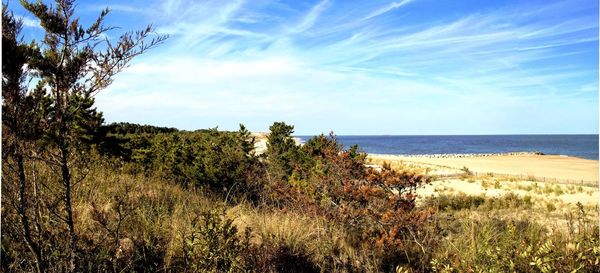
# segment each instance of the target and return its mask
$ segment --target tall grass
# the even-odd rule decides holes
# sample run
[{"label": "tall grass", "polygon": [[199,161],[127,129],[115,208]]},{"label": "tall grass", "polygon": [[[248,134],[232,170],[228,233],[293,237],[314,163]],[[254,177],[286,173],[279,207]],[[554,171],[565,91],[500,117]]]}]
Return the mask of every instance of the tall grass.
[{"label": "tall grass", "polygon": [[519,220],[501,220],[492,216],[475,220],[463,218],[458,220],[460,228],[445,237],[431,262],[431,269],[435,272],[600,272],[600,251],[598,225],[588,221],[582,208],[577,216],[572,215],[567,217],[569,228],[567,232],[562,231],[562,226],[546,227],[524,218]]}]

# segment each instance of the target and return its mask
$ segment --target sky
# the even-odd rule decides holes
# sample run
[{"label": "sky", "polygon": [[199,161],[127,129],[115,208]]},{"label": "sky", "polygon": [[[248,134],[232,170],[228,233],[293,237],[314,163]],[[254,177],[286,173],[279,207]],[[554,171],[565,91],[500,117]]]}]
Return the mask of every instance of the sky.
[{"label": "sky", "polygon": [[[145,1],[78,1],[76,13],[84,24],[89,24],[105,6],[111,9],[105,24],[120,27],[107,33],[108,39],[115,40],[124,31],[141,29],[152,23],[157,33],[170,35],[165,43],[137,58],[115,78],[113,84],[96,96],[96,104],[108,123],[124,121],[190,130],[216,127],[223,130],[236,130],[241,122],[251,131],[266,131],[275,120],[294,125],[297,136],[333,132],[340,135],[554,134],[598,133],[598,0],[543,1],[415,0],[383,1],[264,1],[258,0],[222,1],[151,0]],[[40,37],[43,33],[36,19],[20,7],[18,1],[10,1],[9,8],[24,21],[25,39]]]}]

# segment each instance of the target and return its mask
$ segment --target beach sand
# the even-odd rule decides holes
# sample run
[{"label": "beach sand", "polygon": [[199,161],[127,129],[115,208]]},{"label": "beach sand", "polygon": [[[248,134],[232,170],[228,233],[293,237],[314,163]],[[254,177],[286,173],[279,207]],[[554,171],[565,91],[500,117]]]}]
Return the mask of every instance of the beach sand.
[{"label": "beach sand", "polygon": [[[443,193],[450,194],[462,193],[470,195],[500,196],[510,192],[523,196],[529,196],[544,203],[556,204],[561,208],[572,208],[578,202],[597,209],[599,200],[598,175],[598,161],[571,157],[551,155],[503,155],[460,157],[446,157],[440,158],[369,154],[369,163],[380,165],[384,162],[390,163],[393,168],[421,171],[425,170],[435,178],[433,182],[417,190],[419,196],[424,197]],[[462,167],[467,167],[473,174],[466,177]]]},{"label": "beach sand", "polygon": [[251,133],[251,136],[255,138],[255,153],[258,154],[262,154],[266,152],[267,148],[267,141],[268,133],[264,132],[255,132]]},{"label": "beach sand", "polygon": [[386,155],[370,154],[369,158],[376,162],[384,161],[397,162],[401,162],[407,164],[412,164],[429,165],[433,167],[439,167],[444,166],[449,168],[460,169],[466,167],[471,171],[482,174],[489,173],[519,176],[525,178],[530,177],[534,177],[539,180],[552,179],[556,179],[565,182],[572,182],[574,183],[582,181],[590,183],[597,183],[599,175],[599,165],[597,160],[591,160],[572,157],[553,155],[504,155],[480,157],[455,157],[441,158],[419,157],[412,157],[392,155]]},{"label": "beach sand", "polygon": [[[251,135],[255,139],[254,152],[257,154],[262,154],[266,152],[267,150],[267,140],[269,133],[267,132],[252,132]],[[301,145],[302,143],[301,139],[297,137],[293,137],[294,142],[295,141],[297,145]]]}]

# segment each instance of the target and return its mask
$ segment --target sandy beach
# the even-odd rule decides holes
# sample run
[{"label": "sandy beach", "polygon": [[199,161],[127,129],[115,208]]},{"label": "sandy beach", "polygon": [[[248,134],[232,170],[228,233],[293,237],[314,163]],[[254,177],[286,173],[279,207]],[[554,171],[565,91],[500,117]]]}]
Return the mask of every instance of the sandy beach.
[{"label": "sandy beach", "polygon": [[[368,158],[371,164],[381,165],[385,162],[390,163],[392,167],[409,169],[426,172],[437,177],[432,184],[426,185],[418,190],[418,194],[423,197],[444,193],[449,194],[463,193],[469,195],[501,196],[511,192],[521,196],[529,196],[541,203],[552,203],[565,210],[559,210],[565,212],[575,207],[577,201],[589,207],[597,208],[599,199],[598,178],[598,161],[565,156],[524,154],[512,155],[494,155],[461,157],[443,156],[445,157],[409,156],[370,154]],[[473,176],[464,176],[464,166],[473,172]]]},{"label": "sandy beach", "polygon": [[511,175],[526,177],[534,177],[538,179],[553,179],[576,182],[582,180],[589,183],[598,181],[599,164],[597,160],[591,160],[572,157],[553,155],[503,155],[479,157],[449,157],[443,158],[421,157],[415,157],[392,155],[369,154],[369,158],[376,162],[381,161],[400,162],[409,164],[428,165],[435,167],[445,167],[455,169],[461,169],[465,167],[474,172],[479,173],[489,173]]}]

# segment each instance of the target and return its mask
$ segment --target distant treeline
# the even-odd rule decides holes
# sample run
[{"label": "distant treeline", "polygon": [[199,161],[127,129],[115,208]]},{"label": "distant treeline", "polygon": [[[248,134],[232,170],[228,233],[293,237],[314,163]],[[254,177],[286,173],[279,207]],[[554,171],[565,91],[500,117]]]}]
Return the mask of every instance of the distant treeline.
[{"label": "distant treeline", "polygon": [[170,133],[177,132],[178,129],[170,127],[162,127],[150,125],[142,125],[133,123],[125,122],[117,122],[101,126],[100,130],[104,131],[108,134],[118,134],[122,135],[129,134],[145,134]]}]

